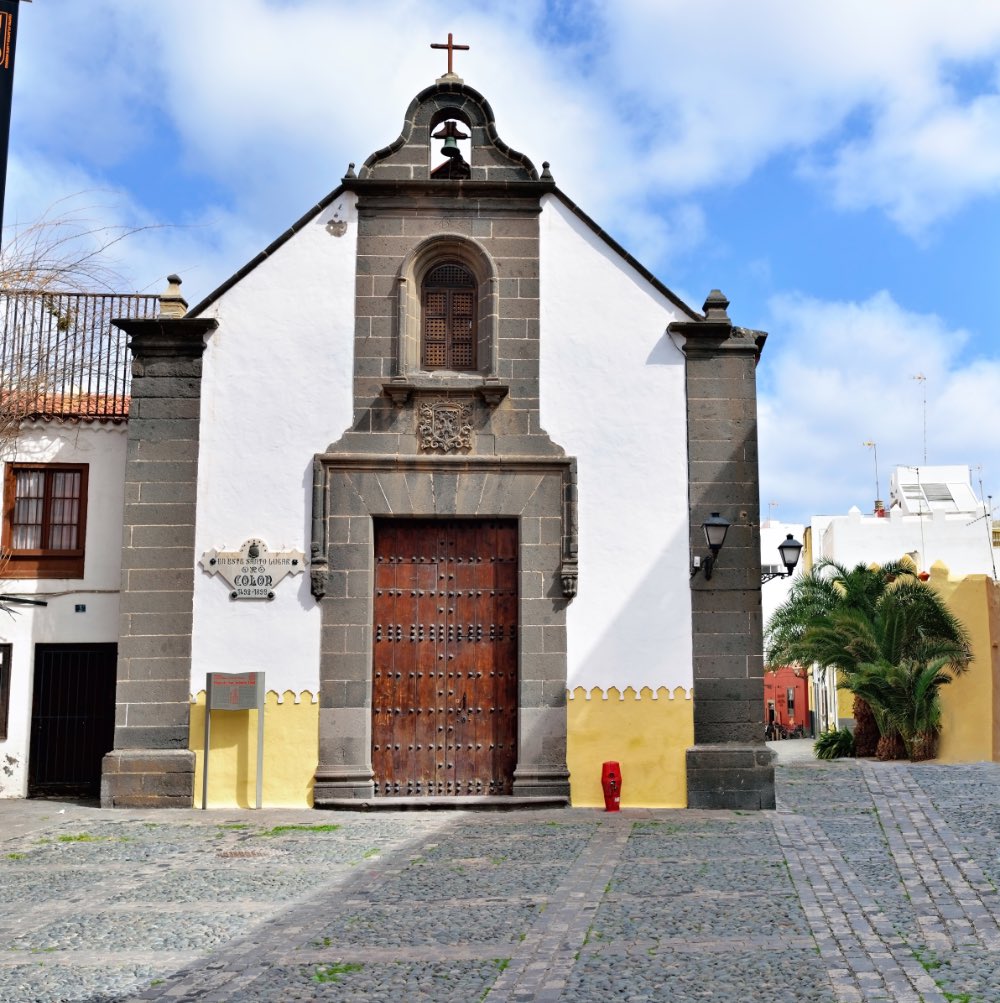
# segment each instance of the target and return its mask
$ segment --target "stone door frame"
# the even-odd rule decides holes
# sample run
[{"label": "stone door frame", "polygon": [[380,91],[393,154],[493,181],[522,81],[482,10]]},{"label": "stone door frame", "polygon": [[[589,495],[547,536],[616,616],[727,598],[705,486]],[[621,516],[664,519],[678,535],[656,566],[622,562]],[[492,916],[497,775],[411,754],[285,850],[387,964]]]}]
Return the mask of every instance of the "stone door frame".
[{"label": "stone door frame", "polygon": [[374,560],[373,517],[516,518],[519,526],[519,567],[518,757],[514,775],[514,797],[569,801],[569,776],[566,764],[566,583],[576,586],[576,462],[567,457],[539,458],[344,455],[318,454],[314,460],[311,586],[322,607],[320,671],[319,756],[313,800],[317,807],[351,807],[374,798],[371,746],[372,653]]}]

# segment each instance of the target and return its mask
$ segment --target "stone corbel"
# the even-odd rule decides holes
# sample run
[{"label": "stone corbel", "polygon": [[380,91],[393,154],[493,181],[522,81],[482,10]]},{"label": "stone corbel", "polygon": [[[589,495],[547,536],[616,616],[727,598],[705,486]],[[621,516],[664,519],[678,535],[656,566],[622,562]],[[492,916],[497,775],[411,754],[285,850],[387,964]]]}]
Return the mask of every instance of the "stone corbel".
[{"label": "stone corbel", "polygon": [[328,564],[325,556],[321,554],[320,548],[314,543],[311,549],[310,574],[310,581],[311,593],[317,601],[325,597],[328,577]]},{"label": "stone corbel", "polygon": [[486,379],[481,387],[478,391],[479,395],[487,406],[491,409],[495,409],[499,404],[507,395],[509,391],[509,387],[501,382],[497,379]]},{"label": "stone corbel", "polygon": [[402,378],[395,378],[391,382],[383,384],[383,390],[386,396],[389,397],[395,408],[402,408],[407,402],[412,394],[414,387]]},{"label": "stone corbel", "polygon": [[578,563],[576,559],[566,559],[561,563],[560,574],[563,594],[566,599],[572,599],[577,595],[578,587],[578,576],[579,574]]}]

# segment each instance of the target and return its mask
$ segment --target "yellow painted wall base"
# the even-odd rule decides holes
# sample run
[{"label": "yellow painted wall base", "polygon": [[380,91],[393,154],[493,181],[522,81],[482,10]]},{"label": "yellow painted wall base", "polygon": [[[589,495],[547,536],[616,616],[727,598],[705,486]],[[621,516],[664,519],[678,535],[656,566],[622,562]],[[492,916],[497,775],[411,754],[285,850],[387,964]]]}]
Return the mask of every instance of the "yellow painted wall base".
[{"label": "yellow painted wall base", "polygon": [[[672,693],[663,687],[654,696],[651,689],[593,690],[576,689],[567,702],[568,758],[573,806],[604,807],[600,770],[604,761],[616,760],[622,769],[622,807],[686,807],[685,750],[694,744],[693,705],[689,691],[679,687]],[[311,807],[314,777],[318,759],[318,704],[307,691],[302,693],[298,703],[290,690],[279,704],[275,691],[266,695],[265,716],[263,806],[268,807]],[[255,804],[257,711],[228,712],[213,712],[212,722],[208,805],[213,808],[234,807],[250,808]],[[205,695],[201,690],[191,708],[190,747],[196,754],[195,804],[200,806],[202,797]]]},{"label": "yellow painted wall base", "polygon": [[587,691],[581,687],[571,692],[567,703],[568,747],[567,756],[571,779],[571,801],[577,807],[604,807],[601,774],[604,761],[618,761],[622,776],[622,807],[657,807],[684,808],[687,803],[685,753],[694,743],[693,702],[689,691],[678,686],[673,693],[662,687],[655,693],[647,687],[637,692],[630,687],[621,692],[614,688]]},{"label": "yellow painted wall base", "polygon": [[[314,777],[318,761],[318,704],[307,690],[297,697],[292,691],[285,691],[281,704],[275,691],[269,691],[265,697],[263,789],[262,800],[263,807],[311,807]],[[257,711],[216,711],[212,714],[208,790],[210,807],[253,807],[256,803]],[[200,691],[191,710],[189,748],[196,753],[195,806],[201,806],[204,757],[205,692]]]}]

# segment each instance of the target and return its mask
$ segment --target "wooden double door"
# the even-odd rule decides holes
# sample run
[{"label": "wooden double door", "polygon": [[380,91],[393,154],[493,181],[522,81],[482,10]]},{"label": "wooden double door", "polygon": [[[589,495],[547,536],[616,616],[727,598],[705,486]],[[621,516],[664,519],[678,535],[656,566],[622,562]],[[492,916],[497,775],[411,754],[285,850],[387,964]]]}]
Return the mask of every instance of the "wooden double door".
[{"label": "wooden double door", "polygon": [[518,569],[517,521],[513,520],[412,520],[376,520],[373,637],[372,757],[376,797],[511,795],[517,755]]}]

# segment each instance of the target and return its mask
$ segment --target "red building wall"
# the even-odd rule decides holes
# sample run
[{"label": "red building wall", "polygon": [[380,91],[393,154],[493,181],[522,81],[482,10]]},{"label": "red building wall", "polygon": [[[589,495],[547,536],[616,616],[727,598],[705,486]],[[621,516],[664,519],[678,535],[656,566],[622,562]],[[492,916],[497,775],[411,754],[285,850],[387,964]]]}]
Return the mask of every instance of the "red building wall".
[{"label": "red building wall", "polygon": [[764,720],[765,726],[772,720],[791,733],[800,727],[808,734],[810,726],[808,678],[797,675],[793,667],[785,666],[774,672],[766,672],[764,676]]}]

